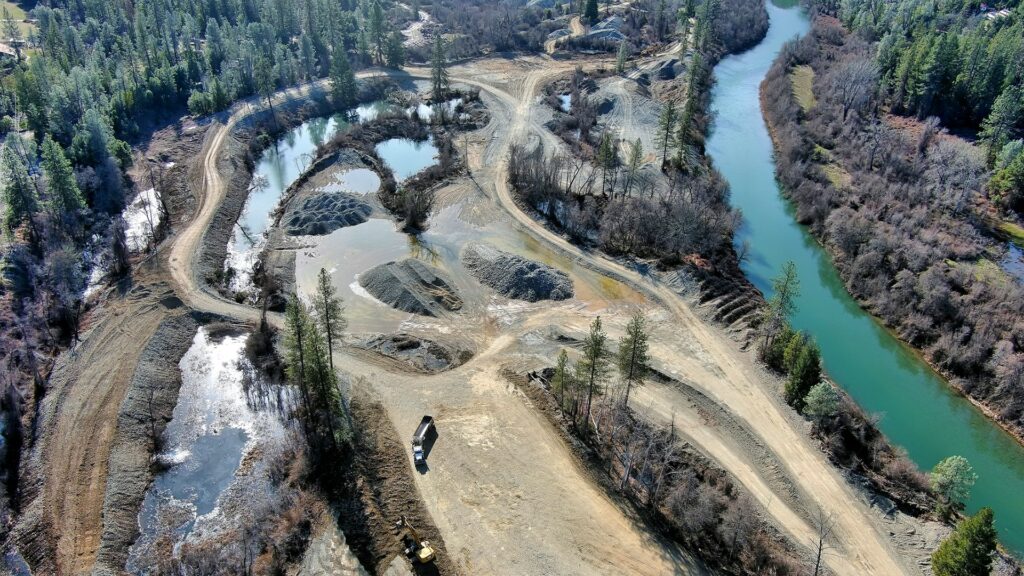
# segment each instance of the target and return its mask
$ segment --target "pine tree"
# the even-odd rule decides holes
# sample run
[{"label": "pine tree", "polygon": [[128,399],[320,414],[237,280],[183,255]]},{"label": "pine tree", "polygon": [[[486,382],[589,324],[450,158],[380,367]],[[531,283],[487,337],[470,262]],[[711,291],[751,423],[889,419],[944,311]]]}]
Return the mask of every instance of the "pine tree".
[{"label": "pine tree", "polygon": [[808,392],[819,382],[821,377],[820,354],[816,344],[812,342],[806,342],[801,346],[792,366],[785,387],[785,400],[798,411],[802,413],[805,403],[805,398]]},{"label": "pine tree", "polygon": [[333,355],[334,343],[341,338],[344,331],[347,326],[347,321],[344,316],[344,310],[341,299],[337,294],[337,290],[334,286],[326,269],[321,268],[318,275],[317,288],[313,304],[320,330],[326,338],[328,356],[331,370],[333,371]]},{"label": "pine tree", "polygon": [[618,356],[618,366],[620,374],[626,387],[623,404],[627,406],[632,386],[640,384],[646,376],[649,359],[649,352],[648,335],[646,331],[646,320],[642,313],[637,310],[626,327],[626,333],[620,341]]},{"label": "pine tree", "polygon": [[387,66],[391,68],[400,69],[405,63],[405,52],[403,44],[403,38],[400,32],[394,30],[389,36],[385,53],[385,58]]},{"label": "pine tree", "polygon": [[273,66],[269,58],[261,55],[257,60],[254,72],[254,80],[256,87],[258,93],[265,98],[272,115],[274,114],[272,99],[275,89],[275,84],[273,74]]},{"label": "pine tree", "polygon": [[565,349],[561,349],[557,361],[554,375],[552,379],[552,389],[558,400],[559,408],[564,411],[565,407],[565,394],[566,390],[571,384],[571,375],[568,370],[568,357]]},{"label": "pine tree", "polygon": [[330,74],[332,99],[339,108],[349,108],[357,102],[358,88],[354,74],[343,49],[339,47],[332,56]]},{"label": "pine tree", "polygon": [[597,165],[601,168],[602,180],[602,192],[607,195],[607,190],[614,187],[614,182],[609,183],[608,172],[615,168],[617,159],[615,147],[612,142],[612,138],[609,132],[605,131],[602,135],[596,159]]},{"label": "pine tree", "polygon": [[85,202],[78,187],[71,164],[65,155],[63,149],[47,134],[42,144],[42,167],[46,177],[48,201],[51,210],[58,216],[70,214],[85,207]]},{"label": "pine tree", "polygon": [[14,144],[10,140],[3,146],[2,165],[4,185],[2,191],[2,195],[4,211],[2,220],[3,232],[10,237],[18,227],[25,223],[29,223],[33,238],[37,237],[32,215],[39,211],[39,205],[36,188],[21,157],[13,148]]},{"label": "pine tree", "polygon": [[954,531],[938,548],[932,555],[932,570],[936,576],[971,576],[986,575],[990,573],[993,555],[996,550],[997,532],[994,526],[994,515],[992,510],[986,507],[961,522]]},{"label": "pine tree", "polygon": [[386,40],[386,30],[383,9],[378,0],[374,0],[370,8],[368,28],[370,39],[374,52],[374,61],[377,63],[383,63],[383,57]]},{"label": "pine tree", "polygon": [[772,294],[762,312],[761,329],[763,336],[762,353],[773,345],[775,339],[787,323],[787,319],[795,310],[795,300],[799,293],[799,281],[795,265],[792,261],[787,261],[783,266],[781,273],[772,280]]},{"label": "pine tree", "polygon": [[625,70],[627,61],[629,55],[628,53],[629,49],[626,40],[622,40],[620,43],[617,54],[616,63],[616,74],[623,74]]},{"label": "pine tree", "polygon": [[584,17],[589,24],[592,25],[597,23],[599,18],[598,5],[597,0],[586,0],[584,13]]},{"label": "pine tree", "polygon": [[988,155],[989,165],[993,164],[1001,148],[1014,137],[1016,127],[1024,125],[1024,86],[1010,86],[995,99],[991,112],[982,125],[981,137],[988,145]]},{"label": "pine tree", "polygon": [[289,299],[285,313],[285,323],[284,342],[286,369],[286,374],[289,384],[298,387],[302,404],[302,421],[305,434],[310,435],[311,402],[309,390],[306,379],[307,371],[306,363],[308,354],[308,335],[311,331],[310,322],[304,305],[294,293]]},{"label": "pine tree", "polygon": [[656,142],[662,149],[662,161],[661,166],[663,171],[667,163],[668,152],[671,147],[675,145],[675,132],[677,120],[677,115],[676,106],[674,101],[669,101],[669,103],[664,107],[659,119],[659,124],[658,133],[656,137]]},{"label": "pine tree", "polygon": [[432,100],[436,105],[444,101],[449,91],[449,76],[447,68],[447,63],[446,48],[442,37],[439,33],[436,37],[431,62]]},{"label": "pine tree", "polygon": [[583,343],[583,355],[576,368],[576,379],[581,384],[586,383],[587,396],[582,421],[585,429],[587,429],[594,392],[599,390],[607,374],[608,355],[607,344],[607,336],[603,331],[600,316],[591,323],[589,332]]}]

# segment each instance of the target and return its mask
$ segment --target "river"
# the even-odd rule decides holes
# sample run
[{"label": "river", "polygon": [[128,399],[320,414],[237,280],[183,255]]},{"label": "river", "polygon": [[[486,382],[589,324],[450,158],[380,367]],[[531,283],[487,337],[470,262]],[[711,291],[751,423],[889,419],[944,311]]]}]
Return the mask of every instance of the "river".
[{"label": "river", "polygon": [[791,205],[781,196],[775,177],[771,142],[761,114],[758,95],[759,86],[781,46],[790,39],[809,31],[809,21],[803,10],[794,6],[768,3],[771,26],[765,39],[750,51],[724,59],[715,69],[716,82],[712,104],[716,119],[707,145],[710,157],[732,187],[732,204],[743,211],[744,219],[735,241],[750,243],[749,257],[741,266],[748,277],[764,294],[770,294],[770,280],[788,259],[796,262],[801,291],[792,325],[813,335],[821,348],[826,370],[867,412],[883,416],[878,426],[893,442],[905,448],[922,470],[929,470],[942,458],[959,453],[970,461],[979,477],[967,506],[970,512],[987,505],[993,508],[1002,542],[1019,556],[1024,552],[1024,467],[1024,448],[963,398],[953,393],[946,382],[859,306],[847,292],[829,257],[804,228],[796,223]]}]

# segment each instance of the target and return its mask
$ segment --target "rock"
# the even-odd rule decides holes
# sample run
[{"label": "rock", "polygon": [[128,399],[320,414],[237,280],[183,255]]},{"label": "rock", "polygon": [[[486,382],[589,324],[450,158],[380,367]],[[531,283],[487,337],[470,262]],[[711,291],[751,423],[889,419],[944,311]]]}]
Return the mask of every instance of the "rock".
[{"label": "rock", "polygon": [[426,316],[438,316],[461,309],[463,301],[442,272],[415,259],[407,259],[396,262],[389,262],[378,266],[360,275],[359,280],[360,285],[381,302],[400,310]]},{"label": "rock", "polygon": [[463,250],[461,258],[464,265],[480,282],[494,289],[506,297],[533,302],[546,299],[553,300],[562,300],[570,298],[574,295],[573,285],[568,275],[563,272],[543,264],[529,260],[517,255],[501,251],[491,246],[483,244],[471,244]]},{"label": "rock", "polygon": [[325,192],[309,196],[297,207],[291,209],[284,219],[284,227],[289,235],[326,235],[337,229],[362,223],[366,221],[372,211],[370,205],[358,198],[349,194],[334,192]]},{"label": "rock", "polygon": [[472,352],[465,350],[459,350],[444,344],[403,333],[378,336],[362,344],[361,347],[402,362],[419,371],[430,373],[435,373],[454,368],[468,361],[472,356]]}]

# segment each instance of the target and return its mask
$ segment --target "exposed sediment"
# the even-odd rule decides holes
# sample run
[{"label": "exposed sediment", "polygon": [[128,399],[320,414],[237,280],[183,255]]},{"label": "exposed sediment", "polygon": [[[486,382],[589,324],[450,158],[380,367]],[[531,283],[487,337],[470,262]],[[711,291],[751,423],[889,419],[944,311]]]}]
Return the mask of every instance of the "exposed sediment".
[{"label": "exposed sediment", "polygon": [[399,334],[378,336],[362,344],[363,348],[376,352],[382,355],[405,364],[418,371],[429,373],[436,373],[454,368],[468,361],[472,356],[471,351],[458,349],[453,346],[407,334]]},{"label": "exposed sediment", "polygon": [[534,302],[541,300],[564,300],[572,297],[574,293],[572,281],[567,274],[551,267],[495,248],[484,244],[471,244],[464,249],[461,258],[462,262],[479,281],[509,298]]}]

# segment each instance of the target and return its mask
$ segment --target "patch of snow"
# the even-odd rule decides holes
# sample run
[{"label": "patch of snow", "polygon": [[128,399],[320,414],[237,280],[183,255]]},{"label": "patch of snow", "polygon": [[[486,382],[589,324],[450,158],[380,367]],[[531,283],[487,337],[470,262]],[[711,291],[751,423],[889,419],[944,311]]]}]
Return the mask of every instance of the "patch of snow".
[{"label": "patch of snow", "polygon": [[125,231],[128,248],[133,252],[140,252],[146,249],[162,219],[162,211],[160,207],[160,194],[153,187],[139,193],[135,200],[121,213],[125,223]]}]

